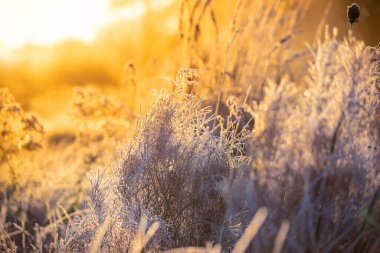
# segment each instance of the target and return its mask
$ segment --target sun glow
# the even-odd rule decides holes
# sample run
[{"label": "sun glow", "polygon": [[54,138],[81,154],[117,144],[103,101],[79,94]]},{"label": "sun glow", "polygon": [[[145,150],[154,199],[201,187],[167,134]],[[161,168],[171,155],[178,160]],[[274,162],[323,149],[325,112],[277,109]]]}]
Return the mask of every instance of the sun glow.
[{"label": "sun glow", "polygon": [[0,42],[4,42],[7,47],[16,48],[28,43],[48,44],[56,42],[63,39],[74,38],[86,41],[93,39],[99,28],[108,24],[118,18],[134,18],[144,14],[144,4],[139,1],[132,5],[119,9],[112,9],[108,0],[11,0],[0,0]]}]

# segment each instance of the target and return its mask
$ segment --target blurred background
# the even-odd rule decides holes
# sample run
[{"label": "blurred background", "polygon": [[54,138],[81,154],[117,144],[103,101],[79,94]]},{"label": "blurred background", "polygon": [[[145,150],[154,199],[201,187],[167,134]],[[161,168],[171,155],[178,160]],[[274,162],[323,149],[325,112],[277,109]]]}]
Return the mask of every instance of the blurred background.
[{"label": "blurred background", "polygon": [[[133,93],[133,103],[144,103],[138,98],[146,98],[150,92],[150,88],[159,88],[166,76],[174,76],[178,67],[188,63],[182,53],[180,44],[181,36],[179,32],[181,1],[165,0],[80,0],[1,0],[0,5],[0,86],[7,86],[24,108],[38,112],[43,118],[47,118],[63,109],[71,95],[73,87],[87,85],[98,86],[105,90],[116,91],[123,87],[123,94]],[[304,18],[300,29],[297,33],[300,46],[313,41],[318,34],[318,27],[326,25],[338,27],[340,36],[344,36],[349,29],[346,16],[347,6],[353,2],[346,0],[313,0]],[[372,46],[380,43],[380,2],[376,0],[357,0],[362,12],[359,23],[354,26],[353,31],[355,36]],[[227,26],[231,22],[233,9],[237,1],[220,0],[211,2],[215,11],[215,17],[219,26]],[[132,88],[124,87],[131,79],[137,86]]]}]

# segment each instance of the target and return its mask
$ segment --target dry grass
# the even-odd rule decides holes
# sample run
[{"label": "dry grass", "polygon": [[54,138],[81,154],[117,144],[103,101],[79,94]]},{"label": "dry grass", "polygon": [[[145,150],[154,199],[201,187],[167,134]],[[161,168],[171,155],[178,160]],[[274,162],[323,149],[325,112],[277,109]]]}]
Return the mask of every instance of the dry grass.
[{"label": "dry grass", "polygon": [[[120,101],[120,93],[112,96],[94,88],[77,88],[61,117],[66,117],[65,126],[46,130],[46,137],[42,138],[42,126],[37,117],[28,118],[8,90],[0,89],[0,188],[0,252],[206,252],[377,252],[380,247],[380,102],[380,49],[368,47],[350,32],[343,40],[338,39],[338,30],[326,28],[325,36],[302,48],[298,39],[298,26],[309,4],[298,1],[252,1],[237,1],[229,26],[219,20],[217,5],[212,1],[181,1],[181,56],[190,68],[180,68],[176,79],[170,81],[173,91],[157,91],[147,112],[135,117],[139,100],[134,65],[127,65],[123,78],[124,82],[133,88],[133,101]],[[201,99],[199,93],[206,93],[210,99]]]}]

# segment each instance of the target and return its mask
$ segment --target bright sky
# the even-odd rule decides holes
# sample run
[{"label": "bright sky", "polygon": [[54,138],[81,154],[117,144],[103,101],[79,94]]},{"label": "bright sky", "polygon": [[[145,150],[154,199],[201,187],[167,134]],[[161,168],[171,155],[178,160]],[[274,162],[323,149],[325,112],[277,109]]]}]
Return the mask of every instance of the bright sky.
[{"label": "bright sky", "polygon": [[87,41],[92,39],[95,35],[98,28],[106,25],[118,18],[133,18],[143,15],[145,11],[143,1],[139,1],[135,4],[118,10],[111,10],[109,0],[0,0],[0,42],[11,48],[17,48],[29,42],[47,44],[58,41],[65,38],[77,38]]}]

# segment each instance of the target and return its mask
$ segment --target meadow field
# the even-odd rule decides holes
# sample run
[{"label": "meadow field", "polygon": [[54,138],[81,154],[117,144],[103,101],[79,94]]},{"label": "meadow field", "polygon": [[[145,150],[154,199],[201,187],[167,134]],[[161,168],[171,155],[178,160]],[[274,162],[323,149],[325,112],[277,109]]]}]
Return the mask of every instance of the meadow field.
[{"label": "meadow field", "polygon": [[145,10],[141,16],[118,20],[100,29],[90,43],[70,38],[46,45],[31,42],[18,48],[8,49],[0,43],[0,252],[157,252],[312,253],[354,252],[379,253],[380,248],[380,42],[376,17],[380,14],[380,4],[373,0],[360,1],[360,18],[347,15],[348,1],[278,0],[226,0],[134,1],[112,0],[109,7],[119,11],[135,4]]}]

